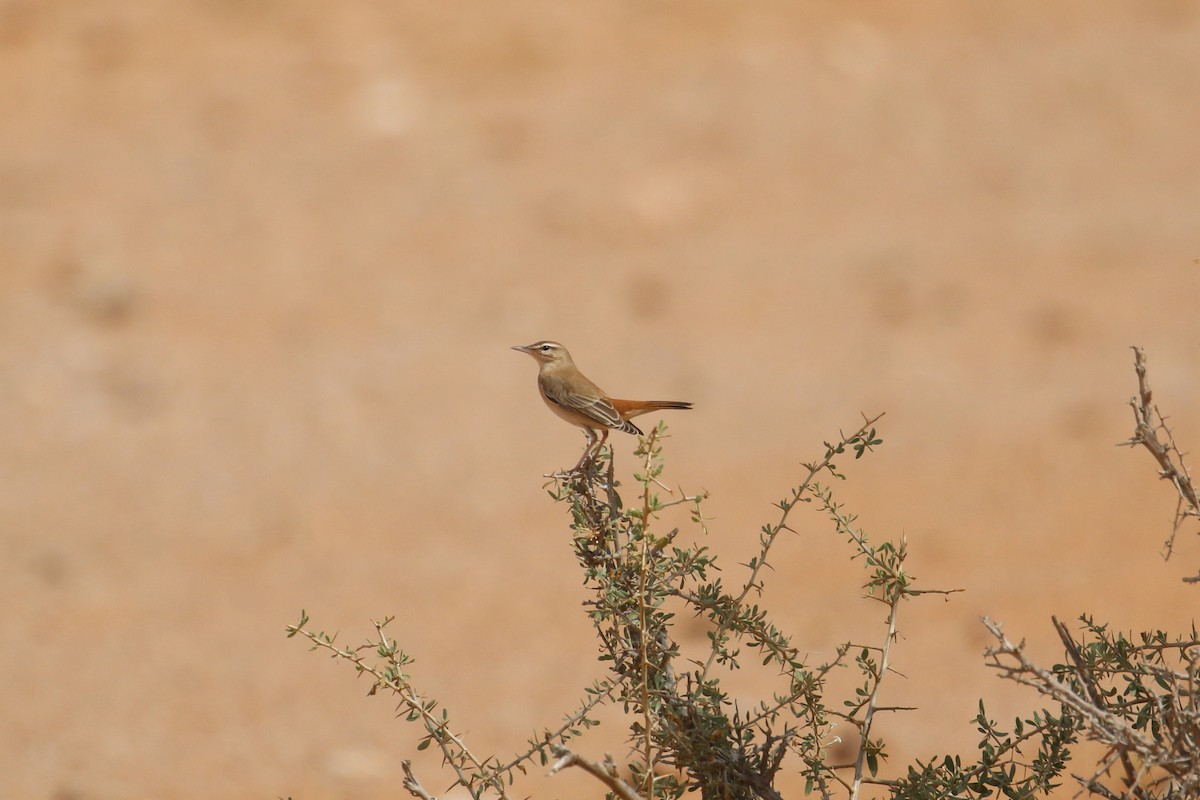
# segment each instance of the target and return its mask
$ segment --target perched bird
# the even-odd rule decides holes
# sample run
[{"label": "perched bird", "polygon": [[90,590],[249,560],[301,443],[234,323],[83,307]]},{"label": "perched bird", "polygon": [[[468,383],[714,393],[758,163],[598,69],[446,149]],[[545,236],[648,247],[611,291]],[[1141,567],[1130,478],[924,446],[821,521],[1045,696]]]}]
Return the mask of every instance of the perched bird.
[{"label": "perched bird", "polygon": [[606,441],[609,428],[633,434],[642,434],[641,430],[629,420],[633,417],[661,409],[690,409],[693,403],[677,401],[637,401],[612,398],[580,372],[564,345],[551,341],[540,341],[533,344],[511,348],[531,355],[539,365],[538,384],[539,392],[549,408],[562,419],[584,430],[589,444],[573,469],[578,470]]}]

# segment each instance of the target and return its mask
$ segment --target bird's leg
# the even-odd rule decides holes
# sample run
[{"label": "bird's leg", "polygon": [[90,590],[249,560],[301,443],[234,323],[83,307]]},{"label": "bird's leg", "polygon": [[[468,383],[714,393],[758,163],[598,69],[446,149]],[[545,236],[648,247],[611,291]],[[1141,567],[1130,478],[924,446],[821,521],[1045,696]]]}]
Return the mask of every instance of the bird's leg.
[{"label": "bird's leg", "polygon": [[[593,450],[597,443],[598,439],[596,432],[593,429],[584,427],[583,430],[587,438],[588,443],[584,451],[576,465],[571,470],[572,473],[579,472],[587,461],[591,458]],[[598,440],[602,444],[604,439]]]},{"label": "bird's leg", "polygon": [[[597,435],[589,447],[589,452],[585,454],[585,458],[590,461],[593,467],[603,448],[607,440],[609,432],[608,429],[602,429],[592,432]],[[610,459],[610,467],[611,465],[611,457]]]},{"label": "bird's leg", "polygon": [[579,475],[582,471],[584,466],[592,455],[592,450],[597,441],[596,433],[591,428],[581,428],[587,438],[587,444],[580,458],[574,466],[568,470],[561,470],[557,472],[544,474],[544,477],[558,479],[569,479]]}]

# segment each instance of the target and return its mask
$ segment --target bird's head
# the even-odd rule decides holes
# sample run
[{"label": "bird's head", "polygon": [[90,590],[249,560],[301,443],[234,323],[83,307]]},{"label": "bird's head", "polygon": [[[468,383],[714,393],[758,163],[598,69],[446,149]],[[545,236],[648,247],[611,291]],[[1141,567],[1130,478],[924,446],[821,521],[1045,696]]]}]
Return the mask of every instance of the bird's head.
[{"label": "bird's head", "polygon": [[512,349],[527,353],[535,359],[539,364],[572,363],[570,354],[565,347],[558,343],[551,341],[540,341],[530,345],[512,347]]}]

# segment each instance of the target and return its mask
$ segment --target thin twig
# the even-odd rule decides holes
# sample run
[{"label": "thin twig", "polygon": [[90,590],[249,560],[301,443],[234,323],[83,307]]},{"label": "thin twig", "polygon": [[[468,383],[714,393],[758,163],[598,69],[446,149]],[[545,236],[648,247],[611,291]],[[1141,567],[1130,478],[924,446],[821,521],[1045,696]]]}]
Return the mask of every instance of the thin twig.
[{"label": "thin twig", "polygon": [[[1164,559],[1169,559],[1173,551],[1176,535],[1181,524],[1187,516],[1200,516],[1200,500],[1183,457],[1160,411],[1152,402],[1153,394],[1148,382],[1145,354],[1142,348],[1134,346],[1135,360],[1135,369],[1138,379],[1138,394],[1129,401],[1135,417],[1136,428],[1133,437],[1118,445],[1125,446],[1142,445],[1149,451],[1159,466],[1159,474],[1161,478],[1172,482],[1180,499],[1174,519],[1171,535],[1165,543]],[[1165,443],[1157,436],[1160,429],[1166,439]]]},{"label": "thin twig", "polygon": [[560,745],[555,745],[551,747],[552,754],[559,759],[552,767],[548,774],[553,775],[568,767],[573,766],[579,767],[595,777],[603,783],[616,795],[624,800],[644,800],[632,786],[619,777],[611,758],[607,758],[604,765],[599,764],[582,757]]},{"label": "thin twig", "polygon": [[410,794],[423,800],[436,800],[436,798],[426,791],[413,774],[410,760],[403,760],[401,764],[404,775],[402,782],[403,787],[410,792]]},{"label": "thin twig", "polygon": [[[402,705],[415,715],[420,717],[430,735],[442,752],[445,760],[454,771],[461,786],[472,787],[473,781],[459,763],[464,761],[472,766],[479,775],[486,775],[489,771],[484,762],[479,759],[459,736],[449,729],[447,721],[431,713],[432,705],[418,695],[408,683],[389,675],[366,661],[359,648],[354,650],[339,648],[331,639],[297,626],[288,626],[287,630],[294,635],[298,633],[311,641],[315,649],[319,647],[330,651],[333,657],[351,662],[359,673],[368,673],[375,679],[377,687],[387,688],[400,697]],[[503,799],[507,798],[503,779],[495,773],[483,780]],[[374,622],[381,641],[368,646],[390,647],[383,631],[383,623]]]},{"label": "thin twig", "polygon": [[850,796],[851,800],[857,800],[863,783],[863,769],[867,753],[870,747],[869,734],[875,713],[883,677],[887,672],[891,646],[896,636],[896,626],[899,603],[904,595],[900,594],[893,598],[890,603],[887,634],[880,661],[879,673],[872,688],[861,728],[861,744],[855,762],[855,769]]},{"label": "thin twig", "polygon": [[1099,795],[1107,800],[1125,800],[1127,799],[1113,792],[1098,781],[1099,773],[1091,778],[1085,778],[1079,774],[1072,773],[1072,777],[1077,781],[1089,792]]},{"label": "thin twig", "polygon": [[908,589],[907,587],[904,594],[912,596],[927,594],[935,594],[948,595],[956,593],[962,593],[966,591],[964,588],[948,589]]},{"label": "thin twig", "polygon": [[[597,685],[597,689],[592,695],[579,709],[567,716],[563,724],[553,731],[544,731],[542,737],[543,741],[539,743],[534,742],[530,748],[514,757],[507,763],[497,768],[497,773],[508,773],[540,751],[549,743],[557,739],[562,739],[569,730],[580,724],[591,710],[607,700],[611,699],[613,691],[617,688],[617,684],[604,680]],[[602,691],[598,690],[600,686],[605,687]]]},{"label": "thin twig", "polygon": [[[649,601],[646,595],[649,577],[649,532],[648,528],[651,512],[650,483],[648,479],[643,488],[640,549],[638,609],[640,671],[639,678],[643,716],[643,741],[646,789],[649,797],[653,798],[654,769],[653,724],[650,699],[649,674],[649,632],[648,627]],[[644,473],[649,479],[652,475],[655,444],[659,430],[655,427],[647,438],[645,445]]]},{"label": "thin twig", "polygon": [[707,660],[698,674],[700,681],[706,680],[721,648],[714,645],[721,641],[749,593],[760,587],[758,580],[759,573],[767,563],[769,551],[778,535],[785,530],[791,530],[786,524],[791,511],[810,487],[815,477],[832,464],[835,457],[840,455],[837,451],[853,440],[865,434],[884,414],[880,414],[872,418],[867,418],[857,431],[849,436],[843,436],[837,448],[828,448],[829,452],[820,462],[807,465],[808,473],[797,487],[792,490],[790,499],[777,505],[781,511],[779,519],[761,538],[761,547],[742,589],[729,605],[727,611],[721,618],[715,631],[708,635],[714,644]]},{"label": "thin twig", "polygon": [[1107,705],[1091,671],[1067,628],[1056,616],[1052,615],[1051,620],[1068,654],[1075,665],[1075,669],[1087,694],[1088,700],[1099,708],[1106,709]]}]

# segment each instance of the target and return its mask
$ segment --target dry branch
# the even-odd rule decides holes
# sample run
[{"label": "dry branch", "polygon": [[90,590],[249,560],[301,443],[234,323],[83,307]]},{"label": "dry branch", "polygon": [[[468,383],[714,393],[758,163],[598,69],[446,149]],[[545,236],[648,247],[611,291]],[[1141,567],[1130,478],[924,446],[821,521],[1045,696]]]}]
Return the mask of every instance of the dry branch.
[{"label": "dry branch", "polygon": [[550,748],[552,753],[558,760],[549,771],[550,776],[570,766],[579,767],[601,781],[616,795],[624,800],[643,800],[636,790],[619,776],[611,757],[607,757],[603,765],[582,757],[566,748],[560,745],[555,745]]},{"label": "dry branch", "polygon": [[[1135,432],[1131,438],[1118,444],[1122,446],[1144,446],[1151,454],[1159,466],[1159,474],[1162,479],[1171,481],[1179,497],[1171,535],[1165,543],[1165,558],[1169,559],[1172,553],[1177,532],[1184,519],[1188,517],[1200,517],[1200,500],[1181,452],[1177,446],[1171,430],[1167,427],[1165,418],[1153,402],[1153,394],[1148,382],[1145,353],[1142,348],[1134,346],[1135,368],[1138,379],[1138,394],[1129,401],[1135,417]],[[1191,582],[1200,581],[1200,576],[1184,580]]]}]

